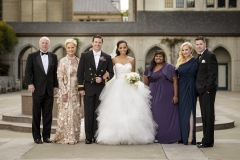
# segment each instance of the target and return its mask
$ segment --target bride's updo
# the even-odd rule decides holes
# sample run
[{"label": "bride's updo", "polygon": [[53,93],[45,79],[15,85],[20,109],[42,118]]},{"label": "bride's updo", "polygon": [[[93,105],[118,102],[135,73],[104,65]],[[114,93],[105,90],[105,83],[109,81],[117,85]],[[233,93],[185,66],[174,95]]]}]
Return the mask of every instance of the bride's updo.
[{"label": "bride's updo", "polygon": [[127,42],[123,40],[120,40],[117,44],[116,52],[116,56],[119,56],[120,54],[120,52],[118,50],[119,46],[121,43],[125,43],[127,47],[127,50],[126,55],[130,54],[129,53]]}]

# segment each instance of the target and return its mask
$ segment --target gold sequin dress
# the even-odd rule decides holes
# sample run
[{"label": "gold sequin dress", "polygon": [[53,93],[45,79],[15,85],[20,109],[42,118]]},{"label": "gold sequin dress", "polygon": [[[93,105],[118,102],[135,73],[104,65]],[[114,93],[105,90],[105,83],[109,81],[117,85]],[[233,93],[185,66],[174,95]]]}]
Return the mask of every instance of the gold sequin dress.
[{"label": "gold sequin dress", "polygon": [[[80,96],[78,92],[77,71],[79,60],[77,57],[71,58],[67,56],[63,58],[62,58],[59,63],[58,65],[57,76],[59,84],[59,92],[57,101],[58,107],[58,115],[56,133],[53,142],[56,143],[66,144],[70,142],[72,143],[72,142],[76,143],[79,141],[81,118],[83,118],[83,107],[80,103]],[[68,96],[67,102],[63,102],[62,97],[65,94],[69,95]]]}]

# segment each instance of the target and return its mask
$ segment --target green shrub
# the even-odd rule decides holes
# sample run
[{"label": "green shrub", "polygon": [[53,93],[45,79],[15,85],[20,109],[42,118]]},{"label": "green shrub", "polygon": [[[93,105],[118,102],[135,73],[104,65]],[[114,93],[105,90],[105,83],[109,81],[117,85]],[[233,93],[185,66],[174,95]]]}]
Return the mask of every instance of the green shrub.
[{"label": "green shrub", "polygon": [[0,55],[4,54],[8,54],[12,52],[13,51],[15,46],[18,44],[18,40],[14,31],[13,28],[6,23],[2,21],[0,21]]}]

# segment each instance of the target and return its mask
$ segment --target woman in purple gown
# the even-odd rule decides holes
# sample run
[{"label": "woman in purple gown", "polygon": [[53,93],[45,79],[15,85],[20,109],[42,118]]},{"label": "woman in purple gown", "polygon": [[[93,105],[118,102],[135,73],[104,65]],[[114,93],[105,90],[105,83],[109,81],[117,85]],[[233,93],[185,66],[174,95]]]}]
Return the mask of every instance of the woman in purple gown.
[{"label": "woman in purple gown", "polygon": [[182,143],[186,145],[196,144],[196,104],[197,94],[195,84],[197,68],[196,61],[196,58],[192,57],[193,47],[190,42],[186,42],[182,44],[180,48],[179,57],[177,61],[176,68],[179,76],[178,83],[178,101],[180,122],[182,139]]},{"label": "woman in purple gown", "polygon": [[165,52],[161,50],[156,50],[150,65],[146,67],[144,74],[144,83],[149,86],[151,92],[152,100],[151,98],[152,105],[151,107],[154,120],[158,125],[156,140],[160,143],[170,143],[175,142],[181,140],[180,126],[178,108],[178,89],[177,74],[174,66],[170,64],[165,62]]}]

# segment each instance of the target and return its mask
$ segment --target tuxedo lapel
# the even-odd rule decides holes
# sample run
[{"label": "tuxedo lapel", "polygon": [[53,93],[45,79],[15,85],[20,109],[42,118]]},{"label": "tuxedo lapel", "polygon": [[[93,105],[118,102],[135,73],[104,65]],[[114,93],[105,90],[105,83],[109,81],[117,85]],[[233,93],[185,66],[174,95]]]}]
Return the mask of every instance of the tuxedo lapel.
[{"label": "tuxedo lapel", "polygon": [[[100,67],[101,69],[101,67],[104,62],[103,60],[99,60],[98,67],[97,68],[97,72]],[[104,58],[102,51],[100,57]]]},{"label": "tuxedo lapel", "polygon": [[95,59],[94,61],[93,51],[90,51],[88,55],[89,57],[89,59],[91,63],[92,64],[94,69],[96,70]]},{"label": "tuxedo lapel", "polygon": [[202,61],[204,57],[206,52],[207,52],[207,48],[202,54],[200,58],[199,63],[201,64]]},{"label": "tuxedo lapel", "polygon": [[[42,62],[40,54],[38,54],[36,58],[39,65],[43,72],[45,73]],[[39,53],[39,52],[38,51],[38,53]]]},{"label": "tuxedo lapel", "polygon": [[47,73],[47,75],[52,64],[52,55],[53,54],[49,53],[48,58],[49,61]]},{"label": "tuxedo lapel", "polygon": [[197,61],[198,67],[200,66],[205,55],[208,50],[207,48],[202,54],[199,60]]}]

